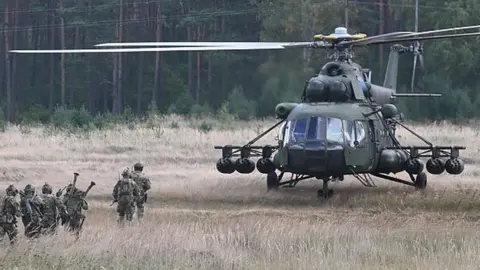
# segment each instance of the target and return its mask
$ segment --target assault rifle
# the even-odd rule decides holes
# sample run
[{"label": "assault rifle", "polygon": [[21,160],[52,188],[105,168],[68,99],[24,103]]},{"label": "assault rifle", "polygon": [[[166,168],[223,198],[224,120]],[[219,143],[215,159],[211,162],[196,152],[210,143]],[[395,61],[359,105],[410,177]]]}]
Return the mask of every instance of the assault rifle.
[{"label": "assault rifle", "polygon": [[34,204],[31,200],[27,200],[29,204],[31,207],[32,208],[35,210],[40,217],[40,218],[44,219],[42,218],[44,217],[42,213],[36,204]]},{"label": "assault rifle", "polygon": [[[83,202],[85,198],[93,186],[97,185],[96,184],[95,182],[91,181],[90,185],[88,186],[86,191],[84,193],[82,197]],[[80,228],[83,228],[84,220],[85,222],[85,217],[83,217],[80,225]],[[85,202],[86,204],[86,201]]]}]

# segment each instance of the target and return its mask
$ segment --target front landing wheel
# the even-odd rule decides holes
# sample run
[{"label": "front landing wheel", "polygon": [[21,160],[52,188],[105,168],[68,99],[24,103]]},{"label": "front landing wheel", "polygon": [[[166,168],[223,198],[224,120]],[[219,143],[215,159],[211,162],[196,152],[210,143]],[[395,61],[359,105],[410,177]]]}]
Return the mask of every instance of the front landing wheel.
[{"label": "front landing wheel", "polygon": [[278,189],[279,185],[279,180],[277,174],[274,172],[267,174],[267,190]]},{"label": "front landing wheel", "polygon": [[427,184],[427,176],[425,172],[421,172],[416,176],[415,183],[416,188],[422,190],[426,188]]},{"label": "front landing wheel", "polygon": [[328,191],[320,190],[317,191],[317,198],[320,199],[327,199],[333,196],[333,191],[332,189],[328,189]]}]

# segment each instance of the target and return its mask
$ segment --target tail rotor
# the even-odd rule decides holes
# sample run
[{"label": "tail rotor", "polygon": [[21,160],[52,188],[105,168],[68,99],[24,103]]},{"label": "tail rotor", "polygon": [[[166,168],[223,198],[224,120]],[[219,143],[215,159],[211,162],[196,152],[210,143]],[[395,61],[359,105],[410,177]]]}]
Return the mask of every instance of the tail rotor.
[{"label": "tail rotor", "polygon": [[[410,47],[410,51],[414,54],[413,65],[411,84],[411,92],[413,93],[414,91],[415,79],[417,61],[417,57],[420,63],[420,67],[423,72],[424,68],[424,61],[422,53],[423,49],[423,47],[418,41],[416,39]],[[419,7],[419,0],[415,0],[415,30],[414,30],[417,34],[418,30]]]},{"label": "tail rotor", "polygon": [[422,52],[423,52],[423,45],[421,45],[418,41],[414,41],[414,43],[410,46],[410,50],[413,54],[414,55],[413,64],[412,74],[411,83],[411,90],[412,94],[414,92],[415,78],[417,67],[417,60],[419,63],[419,67],[423,72],[425,68],[424,64],[424,60]]}]

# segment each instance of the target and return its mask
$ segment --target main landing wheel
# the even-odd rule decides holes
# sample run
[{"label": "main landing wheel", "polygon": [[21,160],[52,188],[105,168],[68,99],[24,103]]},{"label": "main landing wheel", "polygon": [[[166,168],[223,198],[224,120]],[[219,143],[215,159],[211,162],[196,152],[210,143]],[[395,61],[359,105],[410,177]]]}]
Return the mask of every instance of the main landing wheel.
[{"label": "main landing wheel", "polygon": [[328,179],[324,179],[322,189],[318,190],[317,193],[317,199],[320,199],[325,200],[333,196],[333,190],[328,188],[328,184],[329,180]]},{"label": "main landing wheel", "polygon": [[427,184],[427,176],[425,172],[420,172],[416,177],[415,181],[415,185],[417,189],[422,190],[426,188]]},{"label": "main landing wheel", "polygon": [[278,189],[279,185],[279,180],[277,174],[274,172],[267,174],[267,190]]}]

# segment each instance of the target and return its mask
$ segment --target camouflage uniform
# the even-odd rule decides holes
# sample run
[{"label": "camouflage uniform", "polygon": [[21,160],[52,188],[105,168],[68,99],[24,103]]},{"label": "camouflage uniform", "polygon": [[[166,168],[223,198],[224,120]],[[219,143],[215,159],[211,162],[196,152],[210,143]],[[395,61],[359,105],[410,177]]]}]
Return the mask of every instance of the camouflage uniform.
[{"label": "camouflage uniform", "polygon": [[4,235],[7,234],[9,238],[11,244],[14,244],[16,242],[18,233],[17,224],[17,218],[22,216],[21,208],[19,203],[15,197],[18,193],[18,191],[13,185],[9,185],[6,190],[6,196],[2,199],[2,203],[0,211],[0,236],[2,239]]},{"label": "camouflage uniform", "polygon": [[45,204],[44,216],[42,220],[42,224],[43,232],[49,234],[54,234],[58,225],[58,220],[59,216],[62,217],[62,220],[67,218],[67,214],[66,207],[58,197],[53,196],[52,191],[52,187],[46,182],[42,188],[42,193],[41,197]]},{"label": "camouflage uniform", "polygon": [[135,163],[137,164],[134,164],[134,170],[131,175],[131,177],[139,187],[140,189],[140,193],[137,199],[136,203],[138,212],[137,215],[138,219],[139,219],[143,218],[144,212],[144,203],[146,202],[147,198],[147,193],[146,193],[151,187],[151,183],[149,178],[144,175],[143,170],[143,164],[139,163]]},{"label": "camouflage uniform", "polygon": [[22,210],[22,220],[25,230],[25,235],[29,238],[37,237],[41,234],[42,217],[45,209],[45,205],[41,197],[35,194],[35,188],[29,184],[25,186],[24,191],[20,193],[22,197],[20,202],[20,206]]},{"label": "camouflage uniform", "polygon": [[84,200],[84,196],[85,192],[80,190],[77,188],[73,189],[71,184],[69,184],[66,189],[66,193],[63,199],[63,203],[66,207],[66,210],[68,214],[68,221],[66,221],[67,229],[69,231],[74,231],[78,235],[82,227],[85,216],[82,212],[82,210],[88,210],[88,203]]},{"label": "camouflage uniform", "polygon": [[124,224],[125,216],[126,216],[127,221],[132,221],[135,208],[135,202],[140,194],[140,190],[137,184],[133,180],[129,178],[129,172],[127,168],[122,174],[122,179],[119,180],[114,187],[112,195],[117,203],[117,211],[119,215],[118,222],[122,225]]}]

